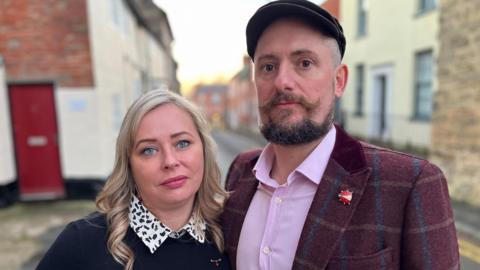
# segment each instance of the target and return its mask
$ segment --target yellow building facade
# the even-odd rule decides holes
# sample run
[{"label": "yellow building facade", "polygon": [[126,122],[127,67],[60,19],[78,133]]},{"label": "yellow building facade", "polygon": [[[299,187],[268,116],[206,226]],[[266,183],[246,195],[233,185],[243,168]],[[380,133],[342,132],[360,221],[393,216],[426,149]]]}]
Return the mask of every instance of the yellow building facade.
[{"label": "yellow building facade", "polygon": [[376,139],[402,146],[408,145],[423,148],[429,148],[431,136],[431,119],[433,108],[433,97],[437,87],[436,68],[439,46],[438,38],[439,18],[436,0],[411,0],[393,1],[371,0],[341,0],[340,19],[347,41],[347,48],[343,62],[349,66],[349,79],[345,94],[340,103],[345,128],[352,134],[368,139]]}]

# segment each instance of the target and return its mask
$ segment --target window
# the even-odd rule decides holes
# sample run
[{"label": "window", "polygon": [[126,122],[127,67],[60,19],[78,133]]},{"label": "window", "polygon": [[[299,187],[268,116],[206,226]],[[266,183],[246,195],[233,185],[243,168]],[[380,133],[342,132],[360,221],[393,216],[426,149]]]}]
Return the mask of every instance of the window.
[{"label": "window", "polygon": [[437,0],[419,0],[419,13],[422,13],[431,10],[435,9],[437,5]]},{"label": "window", "polygon": [[119,1],[115,0],[112,0],[110,1],[111,5],[111,11],[112,19],[115,25],[120,25],[120,5]]},{"label": "window", "polygon": [[212,92],[211,100],[212,104],[217,105],[221,103],[222,99],[220,93],[216,92],[214,92],[213,94]]},{"label": "window", "polygon": [[364,83],[364,78],[365,74],[364,73],[364,65],[361,64],[356,66],[355,71],[355,109],[354,113],[358,116],[362,116],[363,114],[363,103]]},{"label": "window", "polygon": [[367,0],[358,0],[357,12],[358,16],[357,27],[357,36],[360,37],[365,36],[367,32],[367,3],[366,5]]},{"label": "window", "polygon": [[115,0],[111,0],[110,3],[111,14],[114,25],[125,34],[128,34],[130,30],[129,27],[130,27],[128,17],[128,13],[127,8],[123,3],[122,1]]},{"label": "window", "polygon": [[432,113],[432,91],[433,69],[433,61],[432,50],[417,53],[415,57],[415,96],[414,119],[421,120],[430,120]]},{"label": "window", "polygon": [[119,93],[115,93],[111,95],[112,99],[112,115],[113,129],[116,133],[117,132],[119,131],[121,126],[124,113],[122,107],[123,109],[123,104],[121,95]]}]

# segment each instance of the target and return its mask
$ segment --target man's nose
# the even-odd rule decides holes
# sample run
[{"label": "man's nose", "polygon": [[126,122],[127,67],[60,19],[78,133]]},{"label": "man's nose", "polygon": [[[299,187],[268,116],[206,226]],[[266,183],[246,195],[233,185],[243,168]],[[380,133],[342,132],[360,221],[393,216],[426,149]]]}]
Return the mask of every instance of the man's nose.
[{"label": "man's nose", "polygon": [[295,72],[293,68],[288,65],[284,64],[279,66],[278,69],[275,79],[274,83],[276,88],[279,90],[293,90],[294,86],[295,79]]}]

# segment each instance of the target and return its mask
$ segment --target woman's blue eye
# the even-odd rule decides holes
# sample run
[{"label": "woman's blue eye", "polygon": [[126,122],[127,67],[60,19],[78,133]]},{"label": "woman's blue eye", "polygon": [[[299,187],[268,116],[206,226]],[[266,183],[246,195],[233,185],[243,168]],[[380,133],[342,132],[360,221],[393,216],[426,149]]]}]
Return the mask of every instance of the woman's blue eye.
[{"label": "woman's blue eye", "polygon": [[154,155],[157,151],[156,149],[152,148],[146,148],[142,150],[142,154],[149,156],[150,156]]},{"label": "woman's blue eye", "polygon": [[190,146],[191,142],[186,140],[182,140],[177,143],[177,147],[181,149],[188,148],[186,147]]}]

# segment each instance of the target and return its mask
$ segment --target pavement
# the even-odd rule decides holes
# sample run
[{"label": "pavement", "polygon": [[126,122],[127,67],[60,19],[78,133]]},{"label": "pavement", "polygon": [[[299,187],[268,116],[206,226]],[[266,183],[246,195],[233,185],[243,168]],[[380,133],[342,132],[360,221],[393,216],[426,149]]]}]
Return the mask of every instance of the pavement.
[{"label": "pavement", "polygon": [[46,250],[53,242],[59,233],[68,222],[81,218],[91,212],[96,208],[93,200],[56,200],[58,201],[38,202],[18,202],[12,205],[0,209],[0,269],[5,270],[30,270],[34,269]]},{"label": "pavement", "polygon": [[461,234],[471,241],[476,242],[480,247],[480,209],[467,204],[468,203],[453,200],[452,203],[455,218],[455,222],[456,228],[459,234]]}]

